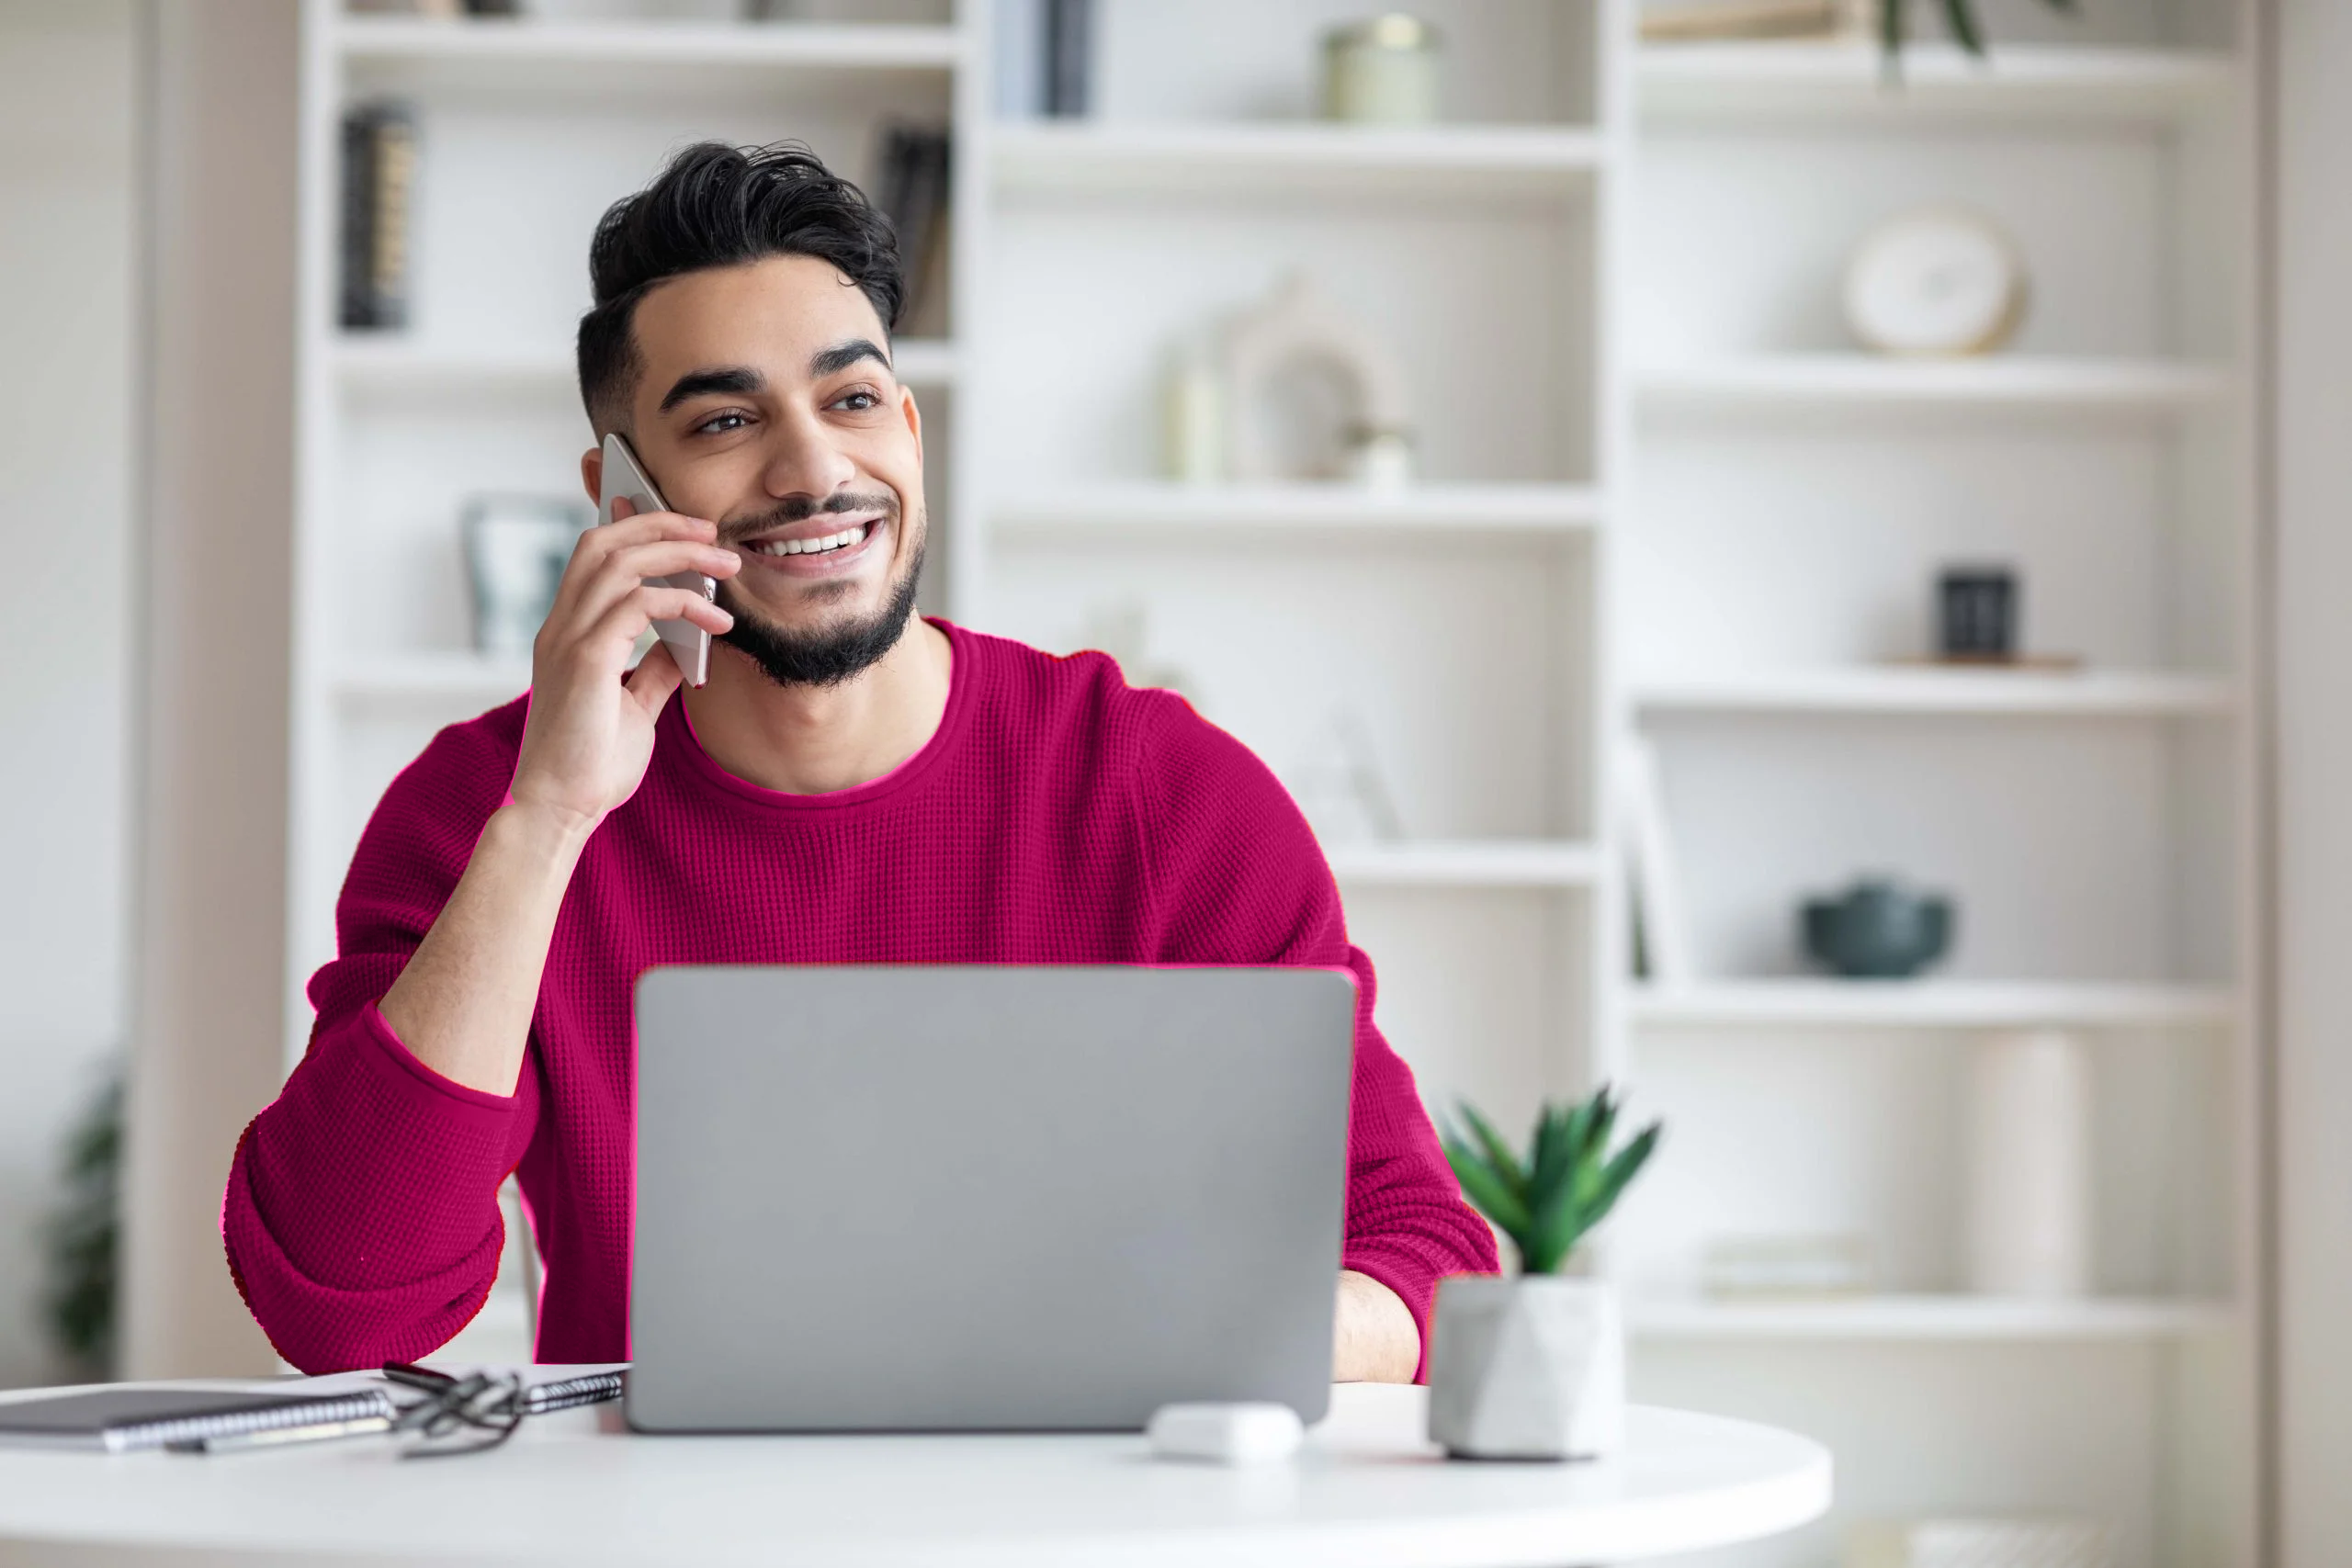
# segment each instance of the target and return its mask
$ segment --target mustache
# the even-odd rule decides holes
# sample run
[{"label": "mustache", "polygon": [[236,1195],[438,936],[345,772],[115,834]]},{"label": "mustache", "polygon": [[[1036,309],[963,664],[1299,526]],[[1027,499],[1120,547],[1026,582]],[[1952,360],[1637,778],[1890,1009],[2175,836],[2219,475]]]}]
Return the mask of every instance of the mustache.
[{"label": "mustache", "polygon": [[885,491],[865,493],[837,492],[820,501],[804,495],[789,496],[774,507],[758,513],[730,518],[720,524],[718,543],[722,545],[752,537],[772,529],[821,514],[881,512],[886,521],[897,522],[900,509],[897,495]]}]

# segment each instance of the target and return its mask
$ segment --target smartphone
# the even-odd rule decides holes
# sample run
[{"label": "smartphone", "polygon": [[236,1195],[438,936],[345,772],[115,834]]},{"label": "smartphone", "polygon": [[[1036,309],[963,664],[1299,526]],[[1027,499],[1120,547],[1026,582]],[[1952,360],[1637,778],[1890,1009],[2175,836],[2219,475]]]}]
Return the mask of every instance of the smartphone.
[{"label": "smartphone", "polygon": [[[624,436],[616,433],[606,435],[603,444],[598,525],[614,522],[614,502],[620,499],[629,500],[638,513],[669,509]],[[698,687],[707,682],[711,637],[706,630],[683,618],[653,621],[653,629],[668,648],[689,685]],[[685,572],[647,581],[699,592],[706,600],[716,601],[716,580],[699,573]]]}]

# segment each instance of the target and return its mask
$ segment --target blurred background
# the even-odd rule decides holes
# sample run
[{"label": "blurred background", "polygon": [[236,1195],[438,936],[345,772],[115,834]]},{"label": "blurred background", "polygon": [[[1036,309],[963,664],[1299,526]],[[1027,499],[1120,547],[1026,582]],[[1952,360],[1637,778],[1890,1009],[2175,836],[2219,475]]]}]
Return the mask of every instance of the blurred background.
[{"label": "blurred background", "polygon": [[[1634,1396],[1793,1426],[1838,1453],[1837,1515],[1725,1562],[1928,1562],[1929,1529],[2040,1564],[2336,1563],[2352,1558],[2348,1232],[2352,898],[2352,618],[2347,618],[2352,110],[2332,83],[2352,56],[2352,7],[2319,0],[1420,0],[1405,15],[1342,0],[0,0],[0,1384],[272,1368],[220,1259],[219,1190],[236,1134],[301,1050],[343,868],[373,802],[435,730],[520,692],[552,571],[586,520],[570,346],[594,220],[688,140],[804,141],[892,212],[916,290],[896,354],[925,412],[933,531],[925,611],[1057,649],[1100,647],[1250,743],[1300,798],[1382,976],[1382,1021],[1437,1110],[1464,1098],[1521,1127],[1541,1101],[1613,1079],[1669,1131],[1605,1243],[1635,1335]],[[528,1258],[509,1272],[458,1354],[527,1357]]]}]

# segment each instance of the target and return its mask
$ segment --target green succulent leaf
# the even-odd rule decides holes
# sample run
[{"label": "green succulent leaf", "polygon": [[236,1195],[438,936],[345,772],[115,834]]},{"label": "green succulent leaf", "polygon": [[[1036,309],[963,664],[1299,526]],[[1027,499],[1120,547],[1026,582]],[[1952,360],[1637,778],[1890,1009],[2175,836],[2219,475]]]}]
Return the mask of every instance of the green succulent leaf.
[{"label": "green succulent leaf", "polygon": [[1594,1196],[1590,1201],[1587,1226],[1598,1224],[1612,1209],[1618,1198],[1654,1152],[1662,1131],[1662,1124],[1654,1122],[1623,1148],[1601,1169]]},{"label": "green succulent leaf", "polygon": [[1948,25],[1955,39],[1971,54],[1981,58],[1985,53],[1984,35],[1974,14],[1972,0],[1943,0],[1943,9]]},{"label": "green succulent leaf", "polygon": [[1567,1109],[1563,1122],[1563,1138],[1567,1146],[1568,1165],[1556,1179],[1566,1179],[1573,1171],[1575,1166],[1589,1157],[1593,1119],[1596,1113],[1596,1099],[1578,1103]]},{"label": "green succulent leaf", "polygon": [[1578,1151],[1568,1131],[1573,1113],[1568,1108],[1545,1104],[1539,1115],[1532,1158],[1529,1187],[1532,1197],[1540,1205],[1545,1195],[1560,1188]]},{"label": "green succulent leaf", "polygon": [[1662,1129],[1655,1122],[1613,1156],[1608,1150],[1623,1106],[1605,1085],[1585,1101],[1545,1104],[1539,1113],[1524,1165],[1488,1122],[1466,1103],[1458,1107],[1469,1135],[1447,1127],[1442,1140],[1466,1197],[1512,1242],[1527,1274],[1555,1273],[1586,1235],[1605,1217],[1653,1154]]},{"label": "green succulent leaf", "polygon": [[1532,1222],[1524,1202],[1475,1150],[1456,1137],[1448,1137],[1444,1143],[1445,1151],[1464,1193],[1470,1201],[1508,1235],[1521,1250],[1523,1259]]},{"label": "green succulent leaf", "polygon": [[1529,1197],[1528,1174],[1522,1168],[1516,1154],[1479,1112],[1465,1101],[1459,1105],[1460,1112],[1483,1147],[1487,1162],[1524,1206]]}]

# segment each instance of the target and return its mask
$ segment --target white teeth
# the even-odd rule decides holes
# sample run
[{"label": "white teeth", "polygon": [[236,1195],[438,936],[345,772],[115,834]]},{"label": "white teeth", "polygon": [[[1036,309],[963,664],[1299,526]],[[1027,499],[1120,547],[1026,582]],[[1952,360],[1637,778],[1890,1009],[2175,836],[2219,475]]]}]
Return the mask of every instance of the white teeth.
[{"label": "white teeth", "polygon": [[863,541],[867,533],[867,525],[855,525],[833,535],[805,540],[771,541],[755,547],[760,552],[773,556],[785,556],[808,553],[820,553],[854,545]]}]

